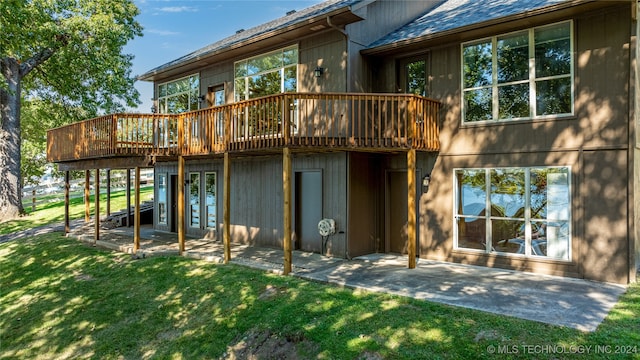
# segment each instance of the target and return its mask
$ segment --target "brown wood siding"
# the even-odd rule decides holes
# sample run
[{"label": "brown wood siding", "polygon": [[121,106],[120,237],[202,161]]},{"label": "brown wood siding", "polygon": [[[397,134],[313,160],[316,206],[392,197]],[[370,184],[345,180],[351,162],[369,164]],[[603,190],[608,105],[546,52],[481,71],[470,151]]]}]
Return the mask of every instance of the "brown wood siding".
[{"label": "brown wood siding", "polygon": [[601,281],[627,283],[629,274],[628,268],[634,264],[628,264],[629,246],[627,220],[628,199],[626,190],[630,183],[627,173],[627,152],[623,150],[613,151],[584,151],[584,166],[582,170],[582,180],[579,191],[579,201],[574,201],[574,209],[580,209],[581,204],[583,208],[583,213],[573,214],[574,222],[582,220],[583,235],[574,256],[578,258],[584,277]]},{"label": "brown wood siding", "polygon": [[[313,93],[330,92],[347,92],[346,83],[346,43],[342,34],[336,31],[331,32],[324,32],[322,35],[304,39],[300,41],[299,46],[298,87],[298,92],[309,92]],[[322,67],[324,71],[323,75],[319,78],[314,77],[314,70],[317,66]]]},{"label": "brown wood siding", "polygon": [[[432,259],[468,263],[621,283],[627,283],[634,264],[630,264],[632,241],[628,232],[629,206],[627,195],[631,193],[629,154],[630,84],[632,24],[628,6],[614,5],[605,9],[576,15],[573,19],[575,60],[575,115],[537,120],[461,125],[461,59],[459,42],[428,49],[431,57],[430,96],[442,100],[440,141],[441,148],[433,169],[430,190],[420,198],[420,255]],[[453,249],[453,169],[458,168],[525,167],[532,166],[570,166],[572,170],[572,258],[570,262],[536,259],[517,259],[513,257],[478,254]],[[385,58],[378,68],[385,70],[382,79],[388,83],[396,83],[396,59],[403,57],[397,53],[394,58]],[[554,18],[553,22],[571,19]],[[530,23],[531,27],[546,23]]]},{"label": "brown wood siding", "polygon": [[292,167],[294,172],[308,170],[313,171],[318,170],[322,170],[323,196],[323,217],[334,219],[336,224],[336,233],[328,238],[327,245],[327,254],[331,256],[340,257],[346,257],[346,242],[349,235],[348,231],[347,214],[347,153],[343,152],[333,153],[309,155],[298,154],[294,155]]},{"label": "brown wood siding", "polygon": [[376,252],[384,246],[384,239],[381,235],[379,224],[382,222],[379,204],[384,195],[380,190],[382,188],[379,169],[377,165],[380,161],[378,156],[372,154],[350,153],[349,158],[349,231],[349,244],[348,248],[349,258]]},{"label": "brown wood siding", "polygon": [[[207,95],[209,87],[213,86],[224,85],[225,89],[225,103],[230,103],[234,101],[234,88],[233,84],[234,78],[233,61],[227,61],[229,62],[220,63],[202,70],[200,74],[200,95]],[[200,103],[200,108],[206,108],[213,105],[210,101],[214,99],[209,99]]]}]

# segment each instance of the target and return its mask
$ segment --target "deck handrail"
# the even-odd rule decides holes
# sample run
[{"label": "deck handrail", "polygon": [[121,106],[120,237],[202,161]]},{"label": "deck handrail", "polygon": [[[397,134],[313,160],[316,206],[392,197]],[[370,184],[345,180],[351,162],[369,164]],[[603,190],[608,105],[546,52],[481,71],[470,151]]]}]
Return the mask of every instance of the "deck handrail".
[{"label": "deck handrail", "polygon": [[102,157],[134,155],[171,156],[182,155],[187,156],[281,148],[286,146],[302,148],[327,148],[387,150],[392,149],[413,149],[431,151],[439,151],[438,101],[415,95],[406,94],[308,93],[283,93],[177,114],[148,114],[116,113],[58,127],[47,131],[47,160],[54,162],[60,162]]}]

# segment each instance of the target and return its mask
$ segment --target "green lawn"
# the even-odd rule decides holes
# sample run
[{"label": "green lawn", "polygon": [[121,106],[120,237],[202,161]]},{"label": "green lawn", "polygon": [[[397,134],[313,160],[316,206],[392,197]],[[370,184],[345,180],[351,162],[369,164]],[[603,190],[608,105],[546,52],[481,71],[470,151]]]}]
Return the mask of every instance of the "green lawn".
[{"label": "green lawn", "polygon": [[[127,255],[88,246],[55,232],[44,235],[0,244],[0,359],[200,359],[235,358],[319,359],[566,359],[640,359],[640,285],[632,285],[600,327],[592,333],[402,297],[347,289],[269,273],[232,264],[226,265],[179,257],[154,257],[136,260]],[[52,221],[41,215],[39,222]],[[46,210],[58,216],[54,208]]]},{"label": "green lawn", "polygon": [[[64,221],[64,200],[60,200],[50,202],[44,205],[39,205],[33,213],[30,206],[26,206],[27,215],[15,220],[0,222],[0,235],[6,234],[34,227],[55,223],[59,223]],[[85,210],[84,201],[84,196],[79,197],[74,197],[70,199],[70,219],[83,218]],[[126,191],[115,191],[111,193],[111,207],[112,213],[121,209],[126,209]],[[153,186],[149,186],[141,188],[141,201],[149,200],[153,198]],[[106,215],[106,194],[100,194],[100,211],[102,216]],[[92,192],[90,199],[90,210],[93,217],[94,211],[94,193]],[[50,198],[59,199],[59,195],[46,195]],[[135,200],[131,196],[131,204]]]}]

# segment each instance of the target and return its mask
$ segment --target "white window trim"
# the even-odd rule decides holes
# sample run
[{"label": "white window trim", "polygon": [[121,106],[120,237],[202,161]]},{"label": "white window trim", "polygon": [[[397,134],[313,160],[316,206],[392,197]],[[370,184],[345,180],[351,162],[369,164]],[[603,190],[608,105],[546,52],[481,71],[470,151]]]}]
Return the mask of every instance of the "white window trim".
[{"label": "white window trim", "polygon": [[[491,124],[536,119],[549,119],[575,116],[575,47],[574,26],[573,19],[559,22],[501,34],[462,43],[460,49],[461,119],[461,125],[466,126],[480,124]],[[535,30],[558,25],[565,23],[569,23],[570,33],[570,50],[571,58],[569,75],[559,75],[535,78]],[[497,38],[523,32],[528,31],[529,41],[529,76],[528,80],[522,80],[511,82],[498,84],[497,73]],[[551,80],[570,77],[571,93],[571,113],[541,115],[539,116],[535,114],[537,110],[536,81]],[[491,40],[492,50],[492,84],[484,86],[465,88],[464,59],[464,46],[485,42],[490,39]],[[500,86],[517,84],[520,83],[529,83],[529,97],[530,117],[524,117],[499,119],[499,105],[498,90]],[[465,119],[466,110],[465,101],[465,91],[480,90],[481,89],[492,89],[492,119],[488,120],[467,122]]]},{"label": "white window trim", "polygon": [[[201,172],[189,172],[188,175],[189,182],[188,191],[189,196],[187,200],[188,201],[188,205],[189,213],[188,211],[189,227],[192,228],[202,228],[202,199]],[[193,225],[192,212],[192,206],[190,198],[191,196],[191,187],[192,185],[191,180],[192,174],[198,174],[198,205],[199,223],[195,226]]]},{"label": "white window trim", "polygon": [[[156,219],[158,225],[168,225],[168,216],[169,212],[167,207],[168,201],[168,174],[165,172],[157,174],[158,178],[158,184],[160,184],[160,180],[159,182],[160,177],[164,177],[165,195],[164,201],[161,201],[159,194],[159,187],[158,185],[157,192],[158,194],[156,195],[158,200],[158,215]],[[160,221],[160,213],[159,204],[164,202],[165,206],[165,221]]]},{"label": "white window trim", "polygon": [[[284,69],[295,66],[296,70],[296,89],[299,88],[299,75],[298,70],[299,66],[299,49],[297,44],[295,45],[289,46],[268,52],[260,54],[234,62],[233,70],[234,72],[234,82],[233,80],[234,88],[234,101],[236,101],[238,95],[242,95],[242,98],[238,101],[250,100],[248,91],[249,87],[249,79],[254,76],[261,75],[277,71],[280,71],[280,93],[283,93],[285,80],[284,75]],[[279,68],[275,68],[271,70],[264,71],[249,75],[248,74],[244,76],[245,87],[245,94],[238,94],[235,84],[237,79],[241,79],[235,76],[235,71],[237,63],[247,62],[247,64],[250,60],[271,55],[271,54],[282,53],[290,49],[297,49],[298,58],[296,64],[285,65]]]},{"label": "white window trim", "polygon": [[[572,195],[573,191],[572,168],[568,166],[540,166],[518,167],[498,167],[476,168],[454,168],[452,174],[454,194],[453,195],[453,249],[456,251],[462,251],[483,254],[490,254],[521,258],[531,258],[536,259],[570,263],[572,260],[572,249],[573,245],[572,228],[573,217],[572,214]],[[543,256],[539,256],[531,254],[531,236],[532,232],[531,223],[532,223],[530,207],[531,196],[530,191],[530,174],[532,169],[553,169],[555,168],[567,168],[567,172],[569,188],[569,198],[568,218],[567,222],[568,228],[568,255],[567,259],[563,259]],[[491,170],[496,169],[523,169],[525,172],[525,229],[525,254],[517,254],[504,252],[492,251],[492,219],[502,219],[498,217],[491,216],[491,198],[490,194],[491,182]],[[485,172],[485,216],[459,215],[458,208],[460,196],[456,173],[458,170],[479,170]],[[458,241],[459,237],[458,228],[458,221],[465,218],[485,219],[486,232],[485,241],[486,248],[483,250],[463,247],[459,247]],[[489,211],[487,217],[487,208]]]},{"label": "white window trim", "polygon": [[[162,83],[158,83],[158,107],[161,113],[163,100],[168,98],[177,96],[182,94],[186,94],[190,96],[191,91],[184,91],[175,93],[170,95],[160,96],[160,88],[161,86],[176,82],[193,77],[197,77],[198,83],[198,97],[200,94],[200,73],[194,73],[189,75],[188,75]],[[189,105],[192,99],[189,96]],[[192,109],[188,111],[193,111]]]},{"label": "white window trim", "polygon": [[216,229],[218,225],[218,218],[217,214],[218,208],[218,181],[217,172],[213,171],[209,172],[205,172],[204,182],[206,186],[206,180],[208,175],[213,175],[215,180],[215,185],[214,189],[215,193],[214,196],[215,202],[214,209],[215,219],[215,223],[213,227],[209,226],[208,216],[209,216],[208,210],[208,206],[206,202],[207,190],[205,185],[204,191],[205,197],[205,201],[204,203],[206,219],[205,222],[204,227],[210,229]]}]

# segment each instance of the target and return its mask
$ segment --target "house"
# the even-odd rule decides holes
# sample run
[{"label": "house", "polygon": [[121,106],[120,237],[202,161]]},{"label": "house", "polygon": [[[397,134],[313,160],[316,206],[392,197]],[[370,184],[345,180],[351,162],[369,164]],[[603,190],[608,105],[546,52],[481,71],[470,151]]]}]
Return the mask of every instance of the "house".
[{"label": "house", "polygon": [[638,1],[542,0],[447,1],[330,0],[236,34],[147,72],[139,79],[154,82],[156,114],[114,114],[48,131],[48,158],[63,170],[154,167],[155,173],[154,229],[176,232],[182,251],[186,234],[224,242],[227,253],[231,242],[283,248],[285,273],[291,270],[291,249],[347,258],[375,252],[408,254],[408,267],[415,267],[415,257],[626,284],[635,281],[640,260],[640,195],[639,126]]}]

